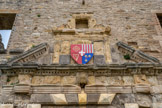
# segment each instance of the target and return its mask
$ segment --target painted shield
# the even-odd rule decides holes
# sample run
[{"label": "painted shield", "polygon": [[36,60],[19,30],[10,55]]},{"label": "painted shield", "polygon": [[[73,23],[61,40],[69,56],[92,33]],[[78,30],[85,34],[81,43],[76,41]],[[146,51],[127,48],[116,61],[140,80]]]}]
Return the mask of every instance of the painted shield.
[{"label": "painted shield", "polygon": [[71,57],[79,64],[85,64],[89,62],[93,56],[93,44],[75,44],[71,45]]}]

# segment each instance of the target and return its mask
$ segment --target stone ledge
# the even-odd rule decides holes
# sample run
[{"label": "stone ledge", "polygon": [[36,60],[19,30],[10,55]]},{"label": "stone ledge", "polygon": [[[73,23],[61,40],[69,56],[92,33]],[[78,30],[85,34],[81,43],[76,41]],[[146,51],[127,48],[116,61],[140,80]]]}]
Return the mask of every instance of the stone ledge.
[{"label": "stone ledge", "polygon": [[14,86],[14,92],[17,93],[30,93],[31,87],[27,85],[20,85],[18,86]]}]

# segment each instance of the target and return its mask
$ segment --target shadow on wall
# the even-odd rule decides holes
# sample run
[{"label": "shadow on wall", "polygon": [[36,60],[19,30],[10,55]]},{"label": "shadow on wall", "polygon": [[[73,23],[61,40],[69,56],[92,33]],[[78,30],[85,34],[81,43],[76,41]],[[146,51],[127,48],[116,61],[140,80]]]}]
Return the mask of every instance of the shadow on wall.
[{"label": "shadow on wall", "polygon": [[8,44],[9,38],[10,38],[11,30],[0,30],[0,33],[2,37],[2,42],[4,45],[5,50],[6,49]]}]

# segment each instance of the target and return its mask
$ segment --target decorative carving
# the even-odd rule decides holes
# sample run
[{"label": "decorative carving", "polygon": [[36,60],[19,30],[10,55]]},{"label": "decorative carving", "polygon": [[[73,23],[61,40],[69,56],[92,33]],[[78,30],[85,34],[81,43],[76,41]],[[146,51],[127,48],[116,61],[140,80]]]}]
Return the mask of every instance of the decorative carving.
[{"label": "decorative carving", "polygon": [[159,63],[161,62],[156,58],[151,56],[150,56],[146,54],[141,51],[136,50],[126,44],[122,42],[118,42],[117,44],[119,51],[123,54],[125,59],[129,59],[135,62],[140,62],[138,63],[144,62]]},{"label": "decorative carving", "polygon": [[19,55],[13,58],[6,63],[11,64],[17,62],[23,63],[27,62],[31,62],[36,60],[46,53],[48,50],[48,44],[47,43],[44,43],[40,44],[31,49],[30,49],[22,54]]},{"label": "decorative carving", "polygon": [[[73,14],[71,19],[69,20],[67,24],[64,24],[58,27],[54,27],[52,30],[55,35],[58,34],[75,34],[82,33],[82,32],[86,34],[109,34],[111,30],[111,28],[107,26],[106,28],[105,26],[100,24],[101,25],[97,25],[96,22],[96,20],[92,18],[92,14],[82,13],[80,14]],[[83,22],[83,25],[80,24]],[[80,28],[82,29],[79,29]]]}]

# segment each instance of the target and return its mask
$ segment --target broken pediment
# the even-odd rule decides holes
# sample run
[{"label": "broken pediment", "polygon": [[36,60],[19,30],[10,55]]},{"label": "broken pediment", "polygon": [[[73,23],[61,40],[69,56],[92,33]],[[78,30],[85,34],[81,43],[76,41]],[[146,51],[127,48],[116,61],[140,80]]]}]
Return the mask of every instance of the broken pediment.
[{"label": "broken pediment", "polygon": [[119,51],[122,53],[123,57],[127,60],[129,60],[140,63],[143,62],[160,63],[160,61],[156,58],[148,55],[141,51],[137,50],[136,50],[128,45],[122,42],[119,42],[115,45],[117,45]]},{"label": "broken pediment", "polygon": [[43,43],[41,44],[40,44],[36,46],[35,46],[32,48],[19,55],[12,58],[7,62],[8,64],[17,63],[25,63],[32,62],[44,63],[43,59],[42,62],[41,62],[38,60],[45,58],[43,57],[48,57],[48,51],[49,47],[47,43]]},{"label": "broken pediment", "polygon": [[73,34],[83,33],[88,34],[109,34],[111,30],[111,28],[107,26],[106,28],[105,26],[100,24],[96,24],[96,20],[92,17],[92,14],[83,13],[81,14],[73,14],[71,19],[69,20],[68,20],[67,24],[64,24],[58,27],[54,27],[52,30],[55,35],[58,34],[70,34],[68,33]]}]

